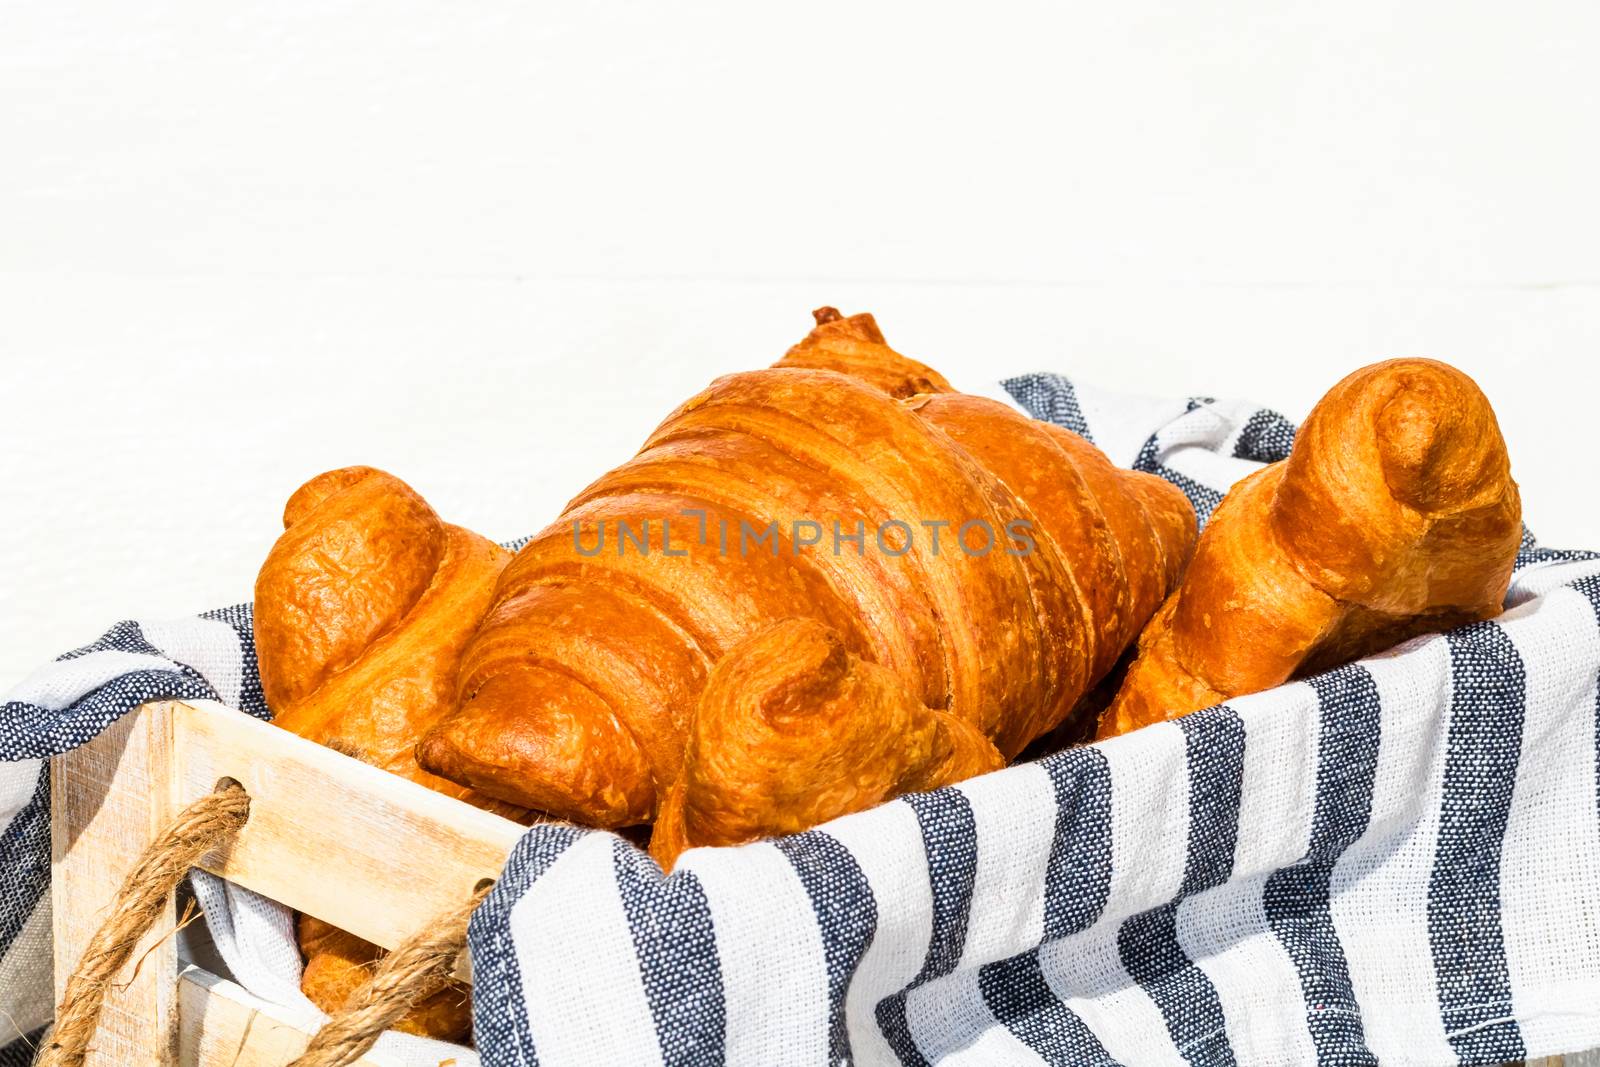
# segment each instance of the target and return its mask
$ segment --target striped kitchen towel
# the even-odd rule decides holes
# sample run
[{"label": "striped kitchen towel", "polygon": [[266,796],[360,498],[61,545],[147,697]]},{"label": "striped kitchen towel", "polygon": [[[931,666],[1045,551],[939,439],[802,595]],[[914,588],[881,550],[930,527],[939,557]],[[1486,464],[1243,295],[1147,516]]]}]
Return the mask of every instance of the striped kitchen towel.
[{"label": "striped kitchen towel", "polygon": [[[1490,1064],[1600,1045],[1600,556],[1540,549],[1527,538],[1504,616],[1221,707],[890,804],[769,844],[687,852],[670,878],[620,837],[555,825],[530,829],[471,925],[477,1046],[486,1065],[637,1064]],[[210,696],[264,716],[246,607],[176,624],[127,623],[27,680],[4,707],[1,736],[0,812],[0,1039],[46,1021],[48,826],[42,758],[84,742],[143,699]],[[1007,380],[1008,400],[1093,439],[1117,462],[1163,475],[1185,490],[1204,519],[1235,479],[1288,453],[1294,426],[1270,410],[1201,398],[1166,403],[1096,394],[1049,374]]]}]

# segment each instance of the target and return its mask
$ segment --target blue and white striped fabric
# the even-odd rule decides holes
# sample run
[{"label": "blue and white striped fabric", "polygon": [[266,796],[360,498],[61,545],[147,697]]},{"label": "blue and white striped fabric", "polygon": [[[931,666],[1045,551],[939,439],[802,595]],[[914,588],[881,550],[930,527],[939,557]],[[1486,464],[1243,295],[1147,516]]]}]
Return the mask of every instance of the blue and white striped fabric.
[{"label": "blue and white striped fabric", "polygon": [[[557,826],[530,829],[471,925],[477,1044],[485,1065],[724,1064],[1486,1064],[1600,1046],[1600,556],[1539,549],[1527,540],[1504,616],[1231,704],[855,815],[787,840],[686,853],[671,877],[617,836]],[[40,912],[49,863],[40,758],[87,740],[118,714],[155,695],[212,696],[264,715],[245,608],[185,624],[126,625],[25,683],[0,722],[0,780],[0,1036],[43,1023]],[[1186,490],[1204,517],[1236,478],[1287,453],[1294,427],[1270,410],[1200,398],[1165,404],[1080,390],[1053,374],[1005,382],[1020,407],[1092,438],[1117,462],[1162,474]]]}]

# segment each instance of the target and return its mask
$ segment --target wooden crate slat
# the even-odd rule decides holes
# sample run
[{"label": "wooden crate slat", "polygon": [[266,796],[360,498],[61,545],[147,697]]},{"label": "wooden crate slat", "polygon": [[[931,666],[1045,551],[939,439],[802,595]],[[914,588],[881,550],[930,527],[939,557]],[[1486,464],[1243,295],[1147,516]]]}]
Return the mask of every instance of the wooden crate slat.
[{"label": "wooden crate slat", "polygon": [[[105,918],[110,904],[138,854],[178,812],[173,791],[173,724],[170,705],[147,706],[113,724],[93,742],[51,760],[52,887],[55,996],[57,1003],[87,944]],[[121,1067],[172,1063],[177,1041],[176,987],[173,978],[177,969],[174,907],[170,899],[154,926],[133,952],[138,972],[111,985],[88,1059],[88,1067]]]},{"label": "wooden crate slat", "polygon": [[[242,997],[239,987],[193,966],[178,976],[177,997],[180,1026],[177,1061],[178,1067],[282,1067],[304,1052],[311,1036],[273,1008]],[[355,1065],[373,1065],[376,1061],[363,1056]]]},{"label": "wooden crate slat", "polygon": [[167,704],[175,728],[177,789],[184,798],[198,797],[224,777],[238,779],[252,798],[251,817],[232,848],[202,859],[202,868],[298,910],[306,912],[390,949],[445,910],[467,899],[481,880],[498,877],[506,856],[525,829],[521,825],[370,766],[218,704],[198,701]]}]

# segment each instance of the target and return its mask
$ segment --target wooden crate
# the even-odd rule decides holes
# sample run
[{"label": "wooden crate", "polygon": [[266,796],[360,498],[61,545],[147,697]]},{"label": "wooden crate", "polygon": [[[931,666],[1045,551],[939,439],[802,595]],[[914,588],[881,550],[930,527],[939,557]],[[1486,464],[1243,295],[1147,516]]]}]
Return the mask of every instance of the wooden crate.
[{"label": "wooden crate", "polygon": [[[495,878],[523,828],[513,822],[437,793],[215,703],[166,701],[145,705],[112,726],[93,742],[51,760],[53,934],[56,999],[136,856],[183,809],[228,777],[241,783],[251,798],[250,818],[232,847],[204,857],[203,869],[389,948],[463,901],[487,878]],[[238,998],[213,976],[192,967],[180,974],[173,931],[178,917],[172,902],[132,957],[142,961],[131,979],[125,974],[110,992],[89,1062],[94,1067],[153,1065],[280,1067],[303,1050],[310,1035]]]}]

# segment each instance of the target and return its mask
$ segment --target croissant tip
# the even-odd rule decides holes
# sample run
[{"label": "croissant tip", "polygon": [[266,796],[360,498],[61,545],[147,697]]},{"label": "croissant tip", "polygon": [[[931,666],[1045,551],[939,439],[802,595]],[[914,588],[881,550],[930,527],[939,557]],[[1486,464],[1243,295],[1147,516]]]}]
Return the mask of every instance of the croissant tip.
[{"label": "croissant tip", "polygon": [[283,524],[286,529],[292,526],[326,499],[373,476],[388,478],[403,486],[397,479],[383,471],[364,465],[352,465],[323,472],[303,483],[290,497],[286,503],[283,514]]},{"label": "croissant tip", "polygon": [[837,308],[830,306],[823,306],[815,309],[812,313],[816,325],[821,326],[844,318]]}]

